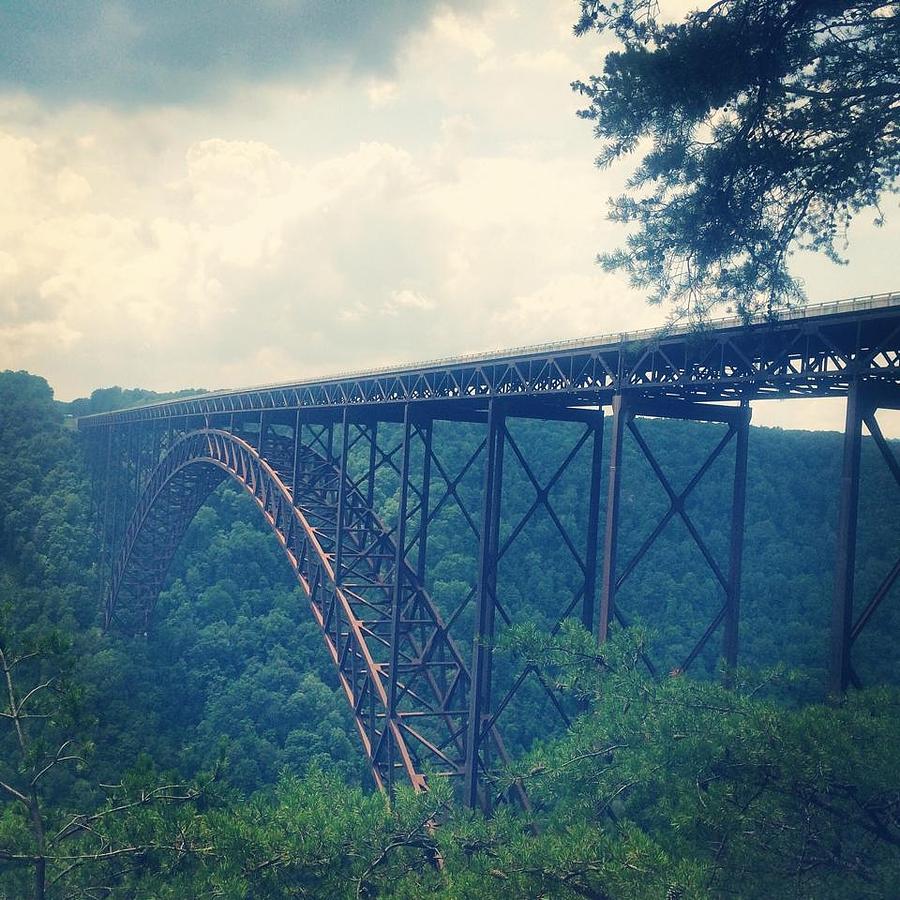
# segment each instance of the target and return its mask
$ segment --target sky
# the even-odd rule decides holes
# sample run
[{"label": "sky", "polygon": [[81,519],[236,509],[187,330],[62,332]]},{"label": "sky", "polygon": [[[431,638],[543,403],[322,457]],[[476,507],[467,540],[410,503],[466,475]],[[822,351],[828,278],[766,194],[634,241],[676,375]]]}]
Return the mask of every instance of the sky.
[{"label": "sky", "polygon": [[[606,220],[606,200],[623,186],[630,164],[602,172],[592,164],[598,148],[569,83],[600,70],[608,45],[597,35],[574,38],[575,0],[435,2],[431,0],[258,0],[252,3],[185,0],[3,0],[0,4],[0,366],[43,374],[64,401],[110,384],[159,390],[238,387],[586,335],[635,330],[663,323],[664,313],[594,262],[597,253],[620,245],[624,228]],[[807,255],[795,261],[812,303],[896,289],[900,219],[894,203],[881,230],[864,215],[851,231],[847,267]],[[785,427],[841,428],[842,401],[756,403],[753,421]],[[694,4],[673,0],[662,7],[675,17]]]}]

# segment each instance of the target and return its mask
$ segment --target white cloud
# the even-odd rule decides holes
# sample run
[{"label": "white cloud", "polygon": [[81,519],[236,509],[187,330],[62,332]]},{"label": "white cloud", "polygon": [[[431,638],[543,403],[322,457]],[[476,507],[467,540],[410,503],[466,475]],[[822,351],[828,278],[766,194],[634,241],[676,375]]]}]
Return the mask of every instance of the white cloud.
[{"label": "white cloud", "polygon": [[[619,279],[597,269],[594,255],[622,241],[621,230],[604,219],[605,199],[619,189],[625,172],[597,172],[590,126],[573,116],[579,104],[567,83],[599,66],[599,40],[571,38],[572,5],[562,0],[522,12],[512,3],[494,2],[475,15],[443,11],[405,48],[389,77],[336,76],[315,85],[284,82],[246,86],[214,103],[123,110],[95,105],[55,108],[21,94],[0,96],[0,351],[5,365],[43,373],[65,399],[114,383],[160,389],[235,386],[485,349],[646,327],[661,318]],[[812,296],[885,290],[890,231],[873,236],[865,229],[860,265],[838,270],[817,258],[810,282]]]},{"label": "white cloud", "polygon": [[6,251],[0,251],[0,286],[5,281],[13,279],[19,272],[19,265],[16,259]]},{"label": "white cloud", "polygon": [[399,88],[397,83],[394,81],[379,79],[371,79],[367,82],[365,90],[370,103],[375,108],[379,108],[390,104],[397,96]]},{"label": "white cloud", "polygon": [[434,300],[416,291],[408,289],[392,291],[389,298],[382,306],[382,310],[389,315],[397,315],[404,310],[419,311],[433,310],[437,305]]},{"label": "white cloud", "polygon": [[64,168],[58,174],[56,180],[57,196],[60,203],[64,205],[78,206],[82,204],[91,196],[92,190],[91,186],[87,179],[68,168]]},{"label": "white cloud", "polygon": [[494,313],[493,320],[505,331],[535,342],[562,340],[570,337],[617,333],[653,325],[659,321],[659,313],[648,308],[640,311],[642,315],[636,316],[632,296],[619,277],[598,272],[590,274],[564,274],[556,277],[532,292],[514,297],[510,305]]},{"label": "white cloud", "polygon": [[477,58],[484,58],[495,48],[495,42],[478,19],[460,14],[451,9],[447,8],[438,13],[434,18],[431,25],[431,35],[437,39],[445,49],[458,48]]}]

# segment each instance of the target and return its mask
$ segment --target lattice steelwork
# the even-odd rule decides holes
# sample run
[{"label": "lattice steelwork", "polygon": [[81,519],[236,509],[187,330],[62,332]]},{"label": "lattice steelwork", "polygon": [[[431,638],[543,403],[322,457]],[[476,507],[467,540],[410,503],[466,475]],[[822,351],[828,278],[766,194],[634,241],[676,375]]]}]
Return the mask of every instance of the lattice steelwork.
[{"label": "lattice steelwork", "polygon": [[[612,624],[629,620],[616,595],[672,520],[684,523],[722,598],[679,668],[685,670],[721,631],[721,654],[730,668],[738,661],[741,567],[751,401],[767,397],[848,396],[829,688],[838,693],[857,680],[850,648],[900,576],[899,560],[860,612],[853,609],[860,438],[865,424],[899,484],[900,466],[875,417],[879,407],[900,408],[900,296],[886,295],[805,311],[784,321],[589,340],[314,381],[205,395],[84,418],[78,422],[88,445],[106,577],[106,626],[148,633],[155,603],[174,553],[191,520],[216,486],[230,476],[250,495],[282,547],[331,655],[377,783],[389,792],[400,778],[422,791],[435,776],[455,779],[466,802],[488,808],[500,798],[490,773],[508,757],[501,735],[526,688],[543,696],[547,712],[564,724],[573,712],[536,667],[498,671],[493,653],[500,632],[516,622],[504,599],[503,570],[522,535],[541,516],[569,560],[547,629],[554,631],[566,617],[576,617],[604,641]],[[667,506],[656,526],[627,559],[618,550],[624,437],[630,434],[665,493]],[[724,432],[683,488],[674,486],[641,430],[644,416],[719,423]],[[686,506],[694,489],[729,448],[734,448],[727,560],[716,558]],[[463,592],[442,606],[428,590],[433,562],[428,532],[438,522],[451,521],[476,560]],[[568,429],[565,456],[540,466],[517,433],[518,423],[528,421],[547,429]],[[468,434],[464,455],[448,461],[440,437],[448,428]],[[580,513],[560,507],[559,484],[580,478]],[[505,503],[504,483],[518,477],[530,502],[515,511]],[[608,453],[603,454],[604,407],[611,407]]]}]

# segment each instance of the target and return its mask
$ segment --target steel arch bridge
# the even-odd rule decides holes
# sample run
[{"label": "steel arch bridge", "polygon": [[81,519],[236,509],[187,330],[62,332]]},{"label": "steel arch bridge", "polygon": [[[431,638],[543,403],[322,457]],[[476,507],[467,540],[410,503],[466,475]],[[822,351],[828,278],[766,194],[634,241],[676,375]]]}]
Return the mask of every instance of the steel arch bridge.
[{"label": "steel arch bridge", "polygon": [[[721,601],[678,669],[687,670],[718,633],[727,666],[738,662],[743,531],[751,402],[768,398],[839,396],[847,398],[831,634],[829,691],[840,692],[857,681],[851,647],[900,576],[899,559],[863,604],[854,599],[861,436],[866,426],[899,485],[900,466],[876,419],[879,408],[900,408],[900,295],[889,294],[807,308],[775,322],[725,322],[701,332],[684,329],[597,338],[280,385],[211,393],[82,418],[103,552],[105,627],[146,633],[175,550],[194,516],[218,484],[231,477],[249,494],[281,546],[324,638],[377,783],[389,792],[400,779],[423,791],[432,777],[454,778],[466,803],[489,807],[499,798],[490,771],[508,757],[500,734],[526,684],[543,694],[548,709],[567,723],[573,712],[538,665],[530,664],[498,681],[493,658],[498,631],[514,621],[497,579],[510,550],[537,513],[548,518],[570,558],[569,592],[559,597],[553,629],[574,615],[602,641],[630,614],[616,598],[671,520],[681,520],[715,581]],[[628,559],[619,552],[624,436],[628,431],[668,497],[668,510]],[[719,423],[720,437],[684,487],[675,487],[640,429],[645,416]],[[429,530],[449,512],[475,552],[465,596],[446,609],[429,594]],[[712,551],[685,502],[717,460],[731,460],[726,559]],[[539,464],[516,432],[519,419],[564,431],[570,452],[551,465]],[[504,505],[505,476],[513,469],[535,494],[530,507],[513,510]],[[554,487],[574,474],[581,482],[582,509],[560,509]],[[439,439],[446,429],[465,431],[470,442],[463,458],[446,459]],[[394,496],[397,511],[381,516],[377,494]],[[605,408],[611,412],[609,452],[603,449]]]}]

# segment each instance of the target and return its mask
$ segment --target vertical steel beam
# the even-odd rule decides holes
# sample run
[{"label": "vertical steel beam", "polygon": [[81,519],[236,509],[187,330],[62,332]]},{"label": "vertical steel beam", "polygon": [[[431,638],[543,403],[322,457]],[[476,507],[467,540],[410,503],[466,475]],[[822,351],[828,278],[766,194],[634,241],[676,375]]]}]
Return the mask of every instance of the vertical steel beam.
[{"label": "vertical steel beam", "polygon": [[90,479],[90,514],[92,525],[96,530],[99,520],[98,471],[98,435],[99,429],[94,428],[84,437],[86,448],[86,458]]},{"label": "vertical steel beam", "polygon": [[336,585],[341,585],[342,579],[343,541],[346,511],[346,485],[348,477],[347,467],[350,441],[349,434],[348,407],[344,407],[342,417],[342,432],[336,516],[334,575]]},{"label": "vertical steel beam", "polygon": [[622,394],[617,392],[612,399],[612,429],[608,477],[607,502],[603,560],[603,573],[600,597],[600,619],[598,625],[598,640],[604,642],[608,639],[611,619],[614,613],[617,575],[616,566],[621,488],[622,464],[622,444],[627,413]]},{"label": "vertical steel beam", "polygon": [[366,495],[367,505],[370,510],[374,509],[374,499],[375,483],[377,443],[378,425],[377,420],[371,423],[369,434],[370,441],[369,448],[369,456],[367,476],[367,486]]},{"label": "vertical steel beam", "polygon": [[[473,809],[479,802],[479,770],[483,748],[487,764],[488,733],[484,726],[490,717],[491,699],[491,678],[494,631],[503,456],[505,441],[505,416],[495,400],[490,400],[488,408],[486,458],[483,488],[478,580],[476,598],[478,606],[473,646],[473,659],[464,773],[464,802]],[[491,798],[485,794],[484,809],[489,812]]]},{"label": "vertical steel beam", "polygon": [[[851,643],[855,642],[893,586],[900,576],[900,559],[898,559],[878,587],[855,621],[850,634]],[[868,403],[863,415],[863,421],[880,452],[884,461],[894,477],[896,484],[900,487],[900,465],[890,445],[885,439],[876,417],[877,407],[872,403]]]},{"label": "vertical steel beam", "polygon": [[592,632],[594,627],[594,611],[597,589],[597,569],[599,542],[599,512],[602,475],[602,454],[604,419],[603,409],[599,409],[596,420],[592,426],[592,445],[591,468],[589,488],[588,515],[586,542],[584,591],[582,610],[582,624],[587,630]]},{"label": "vertical steel beam", "polygon": [[840,507],[838,524],[836,562],[831,627],[831,647],[828,684],[829,692],[836,695],[845,692],[850,679],[850,656],[855,574],[855,561],[859,490],[861,438],[863,413],[860,382],[855,379],[850,386],[847,401],[840,494]]},{"label": "vertical steel beam", "polygon": [[101,579],[101,589],[105,603],[104,616],[104,631],[111,626],[111,612],[109,608],[109,598],[107,594],[111,581],[111,571],[113,563],[110,513],[112,483],[113,479],[112,466],[112,425],[106,425],[105,430],[106,445],[105,452],[106,461],[103,470],[103,497],[100,510],[100,521],[101,559],[100,563]]},{"label": "vertical steel beam", "polygon": [[427,421],[420,428],[423,445],[423,477],[420,505],[417,562],[417,577],[420,584],[424,586],[427,566],[427,544],[430,494],[432,444],[432,435],[433,425],[432,421]]},{"label": "vertical steel beam", "polygon": [[266,429],[265,412],[260,410],[259,419],[258,446],[256,447],[261,458],[265,458],[264,449],[264,440]]},{"label": "vertical steel beam", "polygon": [[412,424],[410,403],[404,405],[402,457],[400,481],[400,497],[396,535],[396,548],[393,577],[393,590],[391,611],[390,666],[389,677],[387,718],[384,726],[388,730],[389,750],[388,779],[389,794],[393,795],[395,783],[395,751],[392,726],[395,720],[397,707],[399,659],[402,624],[402,608],[404,600],[404,584],[406,533],[406,528],[408,513],[408,493],[410,473],[410,451]]},{"label": "vertical steel beam", "polygon": [[291,493],[294,506],[298,506],[297,495],[297,487],[299,476],[300,453],[301,441],[301,431],[302,427],[301,418],[301,411],[298,407],[295,414],[295,420],[293,428],[293,453],[292,472]]},{"label": "vertical steel beam", "polygon": [[143,491],[145,460],[147,453],[147,439],[148,435],[152,439],[151,426],[147,423],[139,423],[135,426],[138,430],[139,437],[138,441],[137,468],[136,483],[137,481],[136,502],[138,501]]},{"label": "vertical steel beam", "polygon": [[[138,477],[138,466],[137,461],[139,454],[140,423],[136,423],[128,427],[127,454],[127,463],[128,489],[130,505],[135,504],[139,492]],[[126,509],[125,521],[129,518]]]},{"label": "vertical steel beam", "polygon": [[123,433],[123,426],[112,426],[113,457],[112,461],[113,491],[112,552],[110,562],[112,567],[118,554],[121,537],[124,530],[122,523],[125,515],[126,495],[128,488],[127,467],[127,433]]},{"label": "vertical steel beam", "polygon": [[728,670],[733,670],[737,664],[739,648],[739,629],[742,565],[746,503],[747,469],[751,412],[749,401],[741,401],[741,416],[736,426],[736,442],[729,555],[728,584],[724,622],[723,654]]}]

